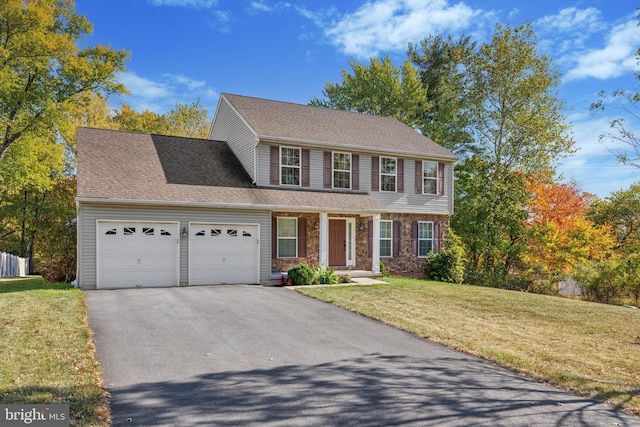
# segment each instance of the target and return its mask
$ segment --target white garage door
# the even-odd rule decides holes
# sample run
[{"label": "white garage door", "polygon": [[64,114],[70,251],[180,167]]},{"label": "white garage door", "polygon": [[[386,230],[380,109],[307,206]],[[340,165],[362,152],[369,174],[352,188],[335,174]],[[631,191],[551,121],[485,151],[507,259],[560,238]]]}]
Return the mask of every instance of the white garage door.
[{"label": "white garage door", "polygon": [[177,250],[178,252],[178,223],[132,222],[121,222],[99,221],[97,229],[97,252],[98,288],[158,287],[163,286],[178,286]]},{"label": "white garage door", "polygon": [[213,224],[191,223],[189,234],[189,285],[226,284],[254,284],[259,283],[259,244],[258,225],[230,224]]}]

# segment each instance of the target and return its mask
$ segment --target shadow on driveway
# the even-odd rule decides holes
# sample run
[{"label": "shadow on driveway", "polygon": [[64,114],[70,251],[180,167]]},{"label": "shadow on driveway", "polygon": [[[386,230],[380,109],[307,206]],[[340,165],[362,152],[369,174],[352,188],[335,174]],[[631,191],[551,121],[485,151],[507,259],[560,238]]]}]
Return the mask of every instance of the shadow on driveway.
[{"label": "shadow on driveway", "polygon": [[464,369],[451,369],[460,364],[460,359],[430,359],[372,354],[361,357],[310,366],[294,365],[244,371],[204,374],[187,381],[158,382],[113,389],[112,407],[115,425],[207,425],[226,426],[249,425],[271,426],[280,425],[305,426],[403,426],[410,425],[479,426],[618,426],[637,425],[634,419],[595,402],[531,382],[518,375],[499,369],[488,369],[488,363],[466,359]]}]

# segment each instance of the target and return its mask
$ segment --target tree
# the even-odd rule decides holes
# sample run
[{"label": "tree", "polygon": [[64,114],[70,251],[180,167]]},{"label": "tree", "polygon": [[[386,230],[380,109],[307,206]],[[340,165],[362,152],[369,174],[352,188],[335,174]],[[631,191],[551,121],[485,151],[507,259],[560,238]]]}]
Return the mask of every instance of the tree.
[{"label": "tree", "polygon": [[597,224],[610,227],[615,238],[615,250],[622,255],[627,255],[640,252],[640,184],[633,184],[626,190],[621,190],[614,192],[608,197],[604,199],[598,199],[591,204],[587,213],[587,218]]},{"label": "tree", "polygon": [[84,92],[122,93],[126,88],[116,80],[117,72],[124,70],[124,64],[129,54],[122,50],[116,51],[104,46],[96,46],[79,49],[77,45],[80,39],[92,32],[91,25],[86,18],[75,13],[73,0],[1,0],[0,8],[0,165],[13,144],[26,135],[32,133],[37,134],[39,130],[55,128],[65,110]]},{"label": "tree", "polygon": [[526,177],[532,173],[553,171],[556,161],[571,150],[573,144],[562,111],[563,103],[558,98],[555,89],[559,83],[559,76],[548,57],[537,54],[535,35],[528,24],[513,28],[497,24],[490,43],[483,44],[468,61],[464,86],[473,145],[472,155],[463,158],[457,169],[456,198],[456,212],[452,219],[452,227],[462,239],[468,252],[469,265],[466,270],[478,281],[504,281],[510,273],[521,265],[526,248],[525,223],[530,196],[526,188]]},{"label": "tree", "polygon": [[323,92],[324,100],[314,98],[309,104],[330,108],[384,116],[394,117],[411,127],[420,128],[423,111],[429,107],[427,99],[426,90],[423,86],[418,71],[411,65],[410,61],[405,61],[401,69],[393,65],[389,57],[381,59],[372,58],[369,66],[363,66],[358,61],[350,62],[353,74],[343,69],[342,74],[343,80],[342,84],[326,83]]},{"label": "tree", "polygon": [[165,114],[160,114],[152,112],[148,110],[138,113],[126,104],[122,104],[119,111],[116,111],[112,121],[115,128],[122,130],[187,137],[202,138],[207,138],[210,130],[210,123],[207,118],[207,112],[198,99],[195,103],[189,104],[181,104],[177,103],[172,110]]},{"label": "tree", "polygon": [[472,55],[476,47],[476,43],[471,41],[469,36],[465,36],[456,41],[450,36],[446,39],[439,35],[427,37],[420,42],[421,54],[417,45],[409,44],[408,55],[411,61],[419,70],[423,86],[427,92],[427,98],[430,103],[430,108],[423,110],[422,124],[418,127],[424,135],[455,152],[463,152],[466,143],[472,140],[468,127],[470,123],[465,112],[464,81],[464,72],[467,62]]},{"label": "tree", "polygon": [[557,184],[544,177],[538,176],[527,181],[527,188],[532,197],[528,207],[529,215],[527,222],[528,233],[526,263],[535,273],[546,275],[571,275],[577,265],[587,261],[604,259],[610,253],[614,240],[607,226],[599,227],[585,217],[590,204],[596,197],[580,191],[576,182]]}]

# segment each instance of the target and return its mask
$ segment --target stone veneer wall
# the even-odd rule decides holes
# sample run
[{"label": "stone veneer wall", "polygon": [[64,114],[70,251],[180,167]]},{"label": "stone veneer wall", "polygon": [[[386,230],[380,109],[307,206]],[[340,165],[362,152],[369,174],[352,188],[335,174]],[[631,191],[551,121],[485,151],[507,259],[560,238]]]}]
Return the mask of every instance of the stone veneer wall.
[{"label": "stone veneer wall", "polygon": [[[272,212],[272,218],[285,217],[296,217],[300,221],[306,221],[306,256],[297,258],[278,258],[276,253],[272,253],[272,263],[271,272],[286,272],[292,267],[300,263],[304,263],[310,266],[315,267],[319,265],[319,225],[317,229],[315,224],[319,224],[319,214],[315,213],[276,212]],[[276,229],[271,231],[275,233]]]},{"label": "stone veneer wall", "polygon": [[[413,221],[431,221],[441,223],[441,242],[449,227],[449,217],[442,215],[408,214],[389,213],[380,215],[382,220],[392,220],[401,222],[400,252],[399,257],[381,258],[386,270],[392,274],[417,276],[422,274],[424,259],[416,256],[413,252],[411,237]],[[293,259],[279,259],[273,254],[271,272],[286,272],[290,268],[299,263],[305,263],[313,267],[319,266],[319,228],[315,228],[319,221],[318,213],[272,212],[272,217],[296,217],[300,221],[306,221],[306,256]],[[369,249],[369,228],[372,217],[361,217],[352,215],[330,214],[329,218],[355,218],[356,245],[355,249],[356,255],[356,262],[355,269],[372,271],[372,262]],[[360,232],[359,225],[361,221],[364,226],[364,230]]]},{"label": "stone veneer wall", "polygon": [[[435,223],[440,223],[440,234],[441,248],[443,239],[449,227],[449,216],[443,215],[407,214],[393,213],[381,214],[381,220],[401,221],[400,251],[398,257],[384,257],[380,258],[380,262],[384,264],[385,269],[393,275],[412,276],[421,276],[423,267],[424,259],[414,254],[412,244],[412,225],[414,221],[432,221]],[[363,262],[363,265],[371,265],[371,257],[369,256],[368,241],[368,229],[363,233],[366,239],[362,249],[358,251],[358,262]],[[364,218],[367,229],[369,226],[370,218]]]}]

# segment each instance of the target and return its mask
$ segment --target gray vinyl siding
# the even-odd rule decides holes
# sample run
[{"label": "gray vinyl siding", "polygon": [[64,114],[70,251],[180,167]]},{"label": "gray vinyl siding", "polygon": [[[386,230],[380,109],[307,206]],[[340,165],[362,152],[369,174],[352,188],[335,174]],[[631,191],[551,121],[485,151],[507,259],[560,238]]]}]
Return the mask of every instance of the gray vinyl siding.
[{"label": "gray vinyl siding", "polygon": [[254,182],[257,178],[254,166],[254,149],[256,141],[256,135],[238,115],[233,110],[223,97],[220,102],[214,121],[211,134],[211,139],[221,141],[226,141],[247,172]]},{"label": "gray vinyl siding", "polygon": [[[445,163],[445,195],[424,195],[416,193],[415,184],[415,159],[404,158],[404,193],[372,192],[371,154],[359,154],[360,191],[368,192],[379,202],[391,212],[400,213],[415,213],[453,215],[453,162]],[[323,150],[310,149],[310,189],[323,190]],[[269,145],[260,144],[257,151],[258,155],[258,186],[270,186],[270,158]]]},{"label": "gray vinyl siding", "polygon": [[[95,289],[97,280],[96,253],[96,226],[98,220],[160,222],[179,222],[179,228],[188,226],[189,222],[220,223],[236,224],[240,223],[260,225],[260,281],[266,281],[270,279],[271,262],[270,211],[240,211],[206,208],[174,207],[119,205],[81,202],[79,209],[80,213],[78,219],[78,284],[84,289]],[[188,248],[188,239],[181,238],[179,245],[179,281],[182,286],[188,284],[189,259]]]},{"label": "gray vinyl siding", "polygon": [[[370,192],[370,195],[387,208],[389,212],[400,213],[416,213],[449,215],[453,214],[453,163],[445,163],[445,195],[424,195],[416,193],[415,184],[415,159],[404,159],[404,193],[381,192]],[[369,157],[369,161],[365,164],[367,171],[368,189],[371,190],[371,161]],[[363,166],[361,163],[361,173],[363,173]]]}]

